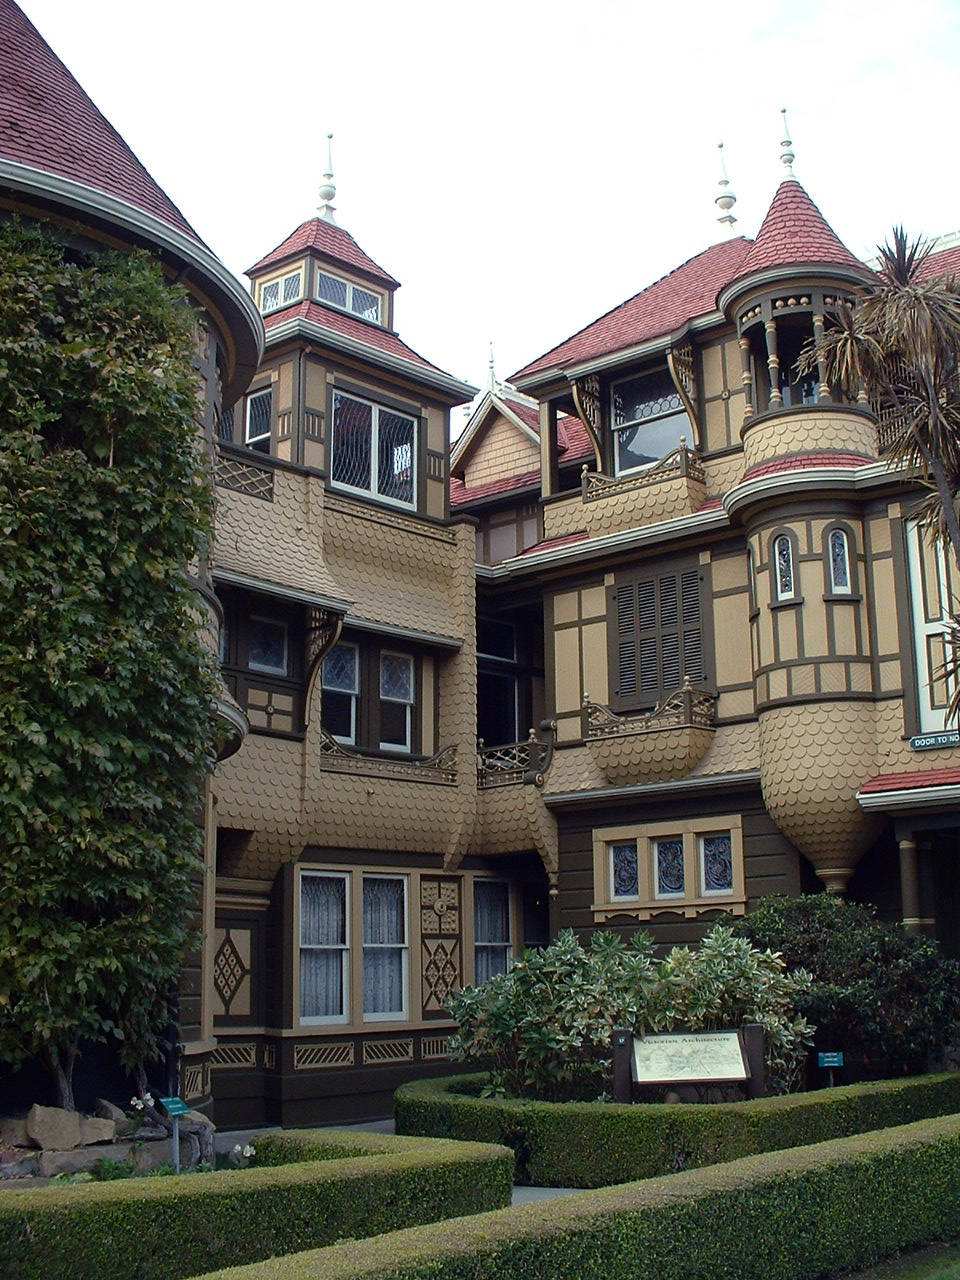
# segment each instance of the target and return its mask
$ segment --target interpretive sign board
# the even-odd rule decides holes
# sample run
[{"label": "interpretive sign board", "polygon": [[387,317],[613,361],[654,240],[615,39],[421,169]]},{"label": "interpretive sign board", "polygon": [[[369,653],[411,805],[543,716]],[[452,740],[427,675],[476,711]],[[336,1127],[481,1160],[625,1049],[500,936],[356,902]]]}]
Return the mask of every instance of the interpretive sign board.
[{"label": "interpretive sign board", "polygon": [[751,1076],[739,1034],[735,1031],[655,1035],[633,1039],[633,1080],[639,1084],[718,1084],[745,1083]]},{"label": "interpretive sign board", "polygon": [[159,1100],[166,1112],[171,1118],[189,1113],[190,1107],[180,1098],[176,1096],[170,1097],[161,1097]]},{"label": "interpretive sign board", "polygon": [[821,1068],[842,1068],[844,1065],[844,1056],[843,1052],[820,1052],[818,1055],[818,1066]]}]

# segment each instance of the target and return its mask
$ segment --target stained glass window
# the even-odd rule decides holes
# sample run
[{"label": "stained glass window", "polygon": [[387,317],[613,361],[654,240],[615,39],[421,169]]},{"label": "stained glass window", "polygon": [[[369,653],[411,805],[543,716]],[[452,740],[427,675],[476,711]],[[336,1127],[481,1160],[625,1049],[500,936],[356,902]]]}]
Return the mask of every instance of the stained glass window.
[{"label": "stained glass window", "polygon": [[777,593],[777,599],[791,598],[795,593],[794,578],[793,552],[790,539],[785,535],[781,535],[774,540],[774,553]]},{"label": "stained glass window", "polygon": [[410,751],[411,747],[411,711],[413,700],[413,659],[408,655],[383,652],[380,658],[380,745],[381,749]]},{"label": "stained glass window", "polygon": [[704,894],[727,894],[733,892],[733,861],[731,836],[729,832],[707,834],[700,837],[700,847],[703,890]]},{"label": "stained glass window", "polygon": [[615,434],[615,460],[617,475],[649,465],[677,449],[682,435],[692,439],[690,422],[669,372],[663,370],[615,384],[612,394],[612,421]]},{"label": "stained glass window", "polygon": [[655,841],[656,885],[656,896],[659,898],[683,895],[685,890],[684,862],[683,843],[682,838],[660,838]]},{"label": "stained glass window", "polygon": [[248,666],[252,670],[282,675],[286,675],[288,670],[287,629],[286,623],[258,617],[251,617],[249,621]]},{"label": "stained glass window", "polygon": [[612,892],[612,898],[636,898],[639,894],[639,872],[636,841],[610,844]]},{"label": "stained glass window", "polygon": [[847,536],[842,529],[833,529],[829,536],[830,575],[832,592],[838,594],[846,594],[851,591]]}]

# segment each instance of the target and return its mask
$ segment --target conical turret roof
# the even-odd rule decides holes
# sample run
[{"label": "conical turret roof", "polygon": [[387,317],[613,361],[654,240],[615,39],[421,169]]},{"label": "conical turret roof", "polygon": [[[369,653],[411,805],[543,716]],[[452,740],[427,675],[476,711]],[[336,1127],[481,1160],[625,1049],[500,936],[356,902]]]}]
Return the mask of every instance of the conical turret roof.
[{"label": "conical turret roof", "polygon": [[332,262],[341,264],[391,289],[399,288],[399,282],[369,257],[346,230],[335,223],[318,217],[313,217],[303,223],[273,250],[247,270],[247,275],[254,275],[308,250],[312,250]]},{"label": "conical turret roof", "polygon": [[758,234],[744,260],[739,273],[741,278],[764,269],[811,263],[852,267],[864,271],[863,265],[842,243],[799,182],[789,177],[780,184]]}]

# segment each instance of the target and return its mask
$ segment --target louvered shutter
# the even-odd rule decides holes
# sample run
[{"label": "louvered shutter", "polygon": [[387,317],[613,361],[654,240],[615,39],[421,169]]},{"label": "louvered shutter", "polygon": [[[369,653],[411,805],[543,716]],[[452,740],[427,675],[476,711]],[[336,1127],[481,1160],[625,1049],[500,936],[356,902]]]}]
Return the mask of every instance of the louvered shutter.
[{"label": "louvered shutter", "polygon": [[636,584],[631,582],[620,586],[615,590],[616,618],[616,641],[615,646],[617,682],[614,692],[617,703],[634,699],[637,691],[637,639],[636,635],[637,597]]},{"label": "louvered shutter", "polygon": [[621,709],[640,706],[653,706],[681,687],[685,675],[696,683],[704,679],[704,661],[699,568],[691,567],[679,572],[650,574],[616,586],[613,592],[613,624],[616,630],[615,642],[611,648],[616,679],[611,705]]}]

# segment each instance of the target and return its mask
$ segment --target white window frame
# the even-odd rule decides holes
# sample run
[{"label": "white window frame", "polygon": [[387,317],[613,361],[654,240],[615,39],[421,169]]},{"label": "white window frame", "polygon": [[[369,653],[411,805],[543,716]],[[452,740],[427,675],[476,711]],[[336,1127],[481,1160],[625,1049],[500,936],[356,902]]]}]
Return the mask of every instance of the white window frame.
[{"label": "white window frame", "polygon": [[[299,977],[296,996],[298,1012],[298,1020],[301,1025],[342,1025],[351,1023],[351,1002],[350,981],[351,959],[351,875],[347,872],[341,872],[301,869],[298,884],[297,910],[298,914],[298,967],[304,950],[341,951],[342,1014],[304,1016],[302,1010],[302,998]],[[341,880],[345,886],[344,911],[344,943],[332,945],[303,944],[302,880],[306,877],[333,879]]]},{"label": "white window frame", "polygon": [[[303,275],[302,270],[299,266],[296,270],[260,283],[259,288],[259,310],[265,315],[293,304],[303,299]],[[273,285],[277,285],[278,293],[278,299],[276,303],[268,306],[264,303],[264,292]],[[288,281],[295,278],[297,282],[296,294],[288,298],[286,287]]]},{"label": "white window frame", "polygon": [[[383,321],[384,305],[383,295],[371,287],[357,284],[333,272],[317,266],[314,289],[316,300],[322,304],[347,313],[366,321],[382,325]],[[322,275],[336,281],[346,287],[346,304],[342,306],[321,296],[319,284]],[[355,289],[376,299],[377,305],[377,315],[375,321],[353,306]]]},{"label": "white window frame", "polygon": [[[608,878],[607,883],[610,900],[616,902],[638,902],[640,897],[640,888],[642,881],[640,869],[640,844],[636,838],[626,838],[617,840],[612,840],[607,843],[608,866],[607,870]],[[637,865],[637,892],[629,894],[615,893],[614,862],[614,848],[632,844]]]},{"label": "white window frame", "polygon": [[[723,900],[733,897],[736,886],[736,873],[733,834],[731,829],[718,826],[709,831],[705,831],[697,833],[697,856],[700,897]],[[731,845],[731,856],[732,880],[730,889],[716,890],[709,890],[706,886],[704,846],[705,839],[718,836],[727,836]]]},{"label": "white window frame", "polygon": [[[944,645],[948,630],[950,590],[950,569],[942,542],[937,542],[933,548],[935,574],[940,616],[928,621],[924,598],[923,547],[924,532],[917,520],[909,520],[905,525],[912,628],[914,641],[918,720],[921,733],[941,732],[945,729],[948,704],[955,687],[955,680],[948,680],[940,669],[947,653],[944,646],[939,661],[932,664],[929,659],[930,641],[942,636]],[[939,675],[945,685],[947,704],[934,706],[933,691]]]},{"label": "white window frame", "polygon": [[[395,705],[402,705],[406,707],[405,729],[405,740],[404,745],[380,741],[379,750],[410,753],[412,749],[412,710],[416,701],[416,665],[412,655],[404,652],[380,649],[377,666],[377,694],[380,702],[389,702]],[[382,690],[382,669],[384,656],[402,659],[408,663],[410,672],[410,699],[405,701],[398,698],[384,696]]]},{"label": "white window frame", "polygon": [[[363,888],[367,880],[388,880],[399,881],[403,888],[403,943],[367,944],[361,934],[361,1015],[363,1023],[405,1022],[409,1020],[410,990],[409,964],[410,942],[409,879],[408,875],[363,871],[361,875],[361,930],[362,925]],[[390,950],[401,950],[402,1011],[368,1013],[363,1009],[364,997],[362,978],[362,966],[363,956],[367,949]]]},{"label": "white window frame", "polygon": [[355,686],[352,692],[328,686],[324,683],[323,666],[321,662],[321,699],[324,691],[351,697],[351,732],[349,737],[331,734],[335,741],[344,745],[356,746],[357,737],[357,713],[360,688],[360,646],[354,643],[340,640],[334,648],[342,647],[352,649],[355,657]]},{"label": "white window frame", "polygon": [[[619,433],[640,426],[653,424],[676,415],[678,410],[671,410],[647,419],[636,419],[619,423],[615,423],[615,399],[617,387],[665,372],[672,383],[672,379],[668,369],[653,368],[619,379],[610,385],[610,427],[612,435],[614,472],[617,477],[639,474],[657,465],[668,453],[649,462],[622,468],[620,464],[619,441]],[[674,386],[675,392],[680,400],[681,411],[687,418],[689,430],[687,437],[689,443],[693,437],[693,428],[682,399]]]},{"label": "white window frame", "polygon": [[[514,955],[513,898],[510,882],[496,877],[475,876],[473,881],[474,933],[474,977],[475,983],[477,978],[477,954],[480,949],[503,951],[505,955],[504,972],[509,972]],[[476,910],[476,885],[481,884],[500,884],[506,889],[506,903],[507,937],[506,942],[496,943],[478,941],[476,934],[477,917]]]},{"label": "white window frame", "polygon": [[[249,393],[246,399],[244,421],[244,444],[252,448],[265,439],[268,443],[268,450],[271,436],[272,406],[273,389],[272,385]],[[265,395],[270,397],[270,413],[268,417],[267,430],[254,437],[250,436],[251,418],[251,410],[253,402],[258,399],[262,399]]]},{"label": "white window frame", "polygon": [[[780,533],[774,536],[771,545],[771,569],[774,579],[775,596],[778,601],[795,600],[797,593],[796,560],[792,539],[785,533]],[[789,555],[790,581],[790,589],[786,590],[782,588],[780,572],[778,548],[781,541],[786,544]]]},{"label": "white window frame", "polygon": [[[830,594],[835,595],[850,595],[853,591],[850,549],[850,540],[846,531],[841,526],[833,526],[828,530],[826,544],[828,578]],[[842,540],[847,582],[843,585],[837,583],[834,574],[833,549],[832,545],[834,537],[839,535]]]},{"label": "white window frame", "polygon": [[248,625],[247,648],[247,669],[261,673],[285,677],[289,677],[289,629],[286,621],[268,616],[251,614],[248,623],[259,622],[282,628],[283,636],[283,650],[284,658],[283,667],[279,668],[259,663],[255,663],[250,656],[249,649],[249,625]]},{"label": "white window frame", "polygon": [[[395,506],[404,510],[416,510],[418,485],[417,462],[419,421],[417,417],[404,411],[380,404],[365,397],[335,389],[334,394],[330,430],[331,455],[329,473],[331,486],[340,491],[355,493],[374,498],[379,502]],[[336,403],[338,397],[367,405],[372,409],[370,426],[371,488],[356,486],[334,478],[334,439]],[[409,502],[380,492],[377,487],[379,480],[378,468],[379,450],[379,416],[381,411],[409,420],[414,428],[411,444],[411,498]]]}]

